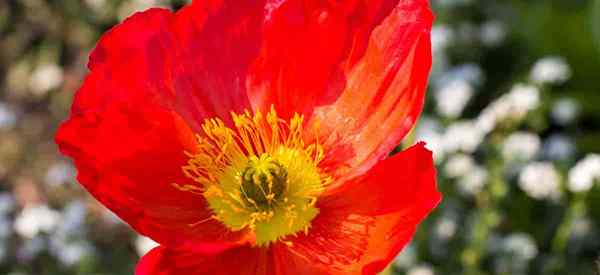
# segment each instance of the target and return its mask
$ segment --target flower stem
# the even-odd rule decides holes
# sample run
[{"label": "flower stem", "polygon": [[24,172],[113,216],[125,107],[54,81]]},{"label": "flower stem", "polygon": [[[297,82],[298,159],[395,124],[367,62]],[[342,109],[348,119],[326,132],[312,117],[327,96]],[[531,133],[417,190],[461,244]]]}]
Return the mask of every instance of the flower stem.
[{"label": "flower stem", "polygon": [[567,242],[571,232],[573,221],[578,217],[585,215],[585,194],[575,194],[574,198],[569,205],[564,216],[563,220],[559,226],[553,239],[552,244],[552,251],[556,254],[563,254],[566,248]]}]

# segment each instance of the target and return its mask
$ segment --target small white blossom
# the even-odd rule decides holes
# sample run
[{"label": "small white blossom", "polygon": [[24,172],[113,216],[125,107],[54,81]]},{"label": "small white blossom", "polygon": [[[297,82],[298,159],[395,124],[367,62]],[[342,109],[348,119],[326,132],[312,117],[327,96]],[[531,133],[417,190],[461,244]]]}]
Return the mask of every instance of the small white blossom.
[{"label": "small white blossom", "polygon": [[528,132],[515,132],[508,137],[504,142],[502,146],[502,153],[505,159],[510,160],[514,160],[527,161],[533,159],[539,151],[541,147],[541,141],[538,135]]},{"label": "small white blossom", "polygon": [[520,85],[515,85],[509,94],[511,98],[515,113],[526,113],[537,108],[540,104],[540,99],[539,90],[536,86]]},{"label": "small white blossom", "polygon": [[576,119],[579,114],[580,110],[579,104],[574,99],[570,98],[563,98],[554,103],[552,110],[552,117],[554,121],[561,125],[567,125],[571,123]]},{"label": "small white blossom", "polygon": [[87,5],[94,10],[97,10],[106,9],[106,0],[85,0],[86,5]]},{"label": "small white blossom", "polygon": [[414,267],[410,269],[407,271],[407,275],[433,275],[435,274],[433,269],[430,266],[426,265],[419,265],[421,266]]},{"label": "small white blossom", "polygon": [[147,237],[139,235],[135,240],[135,247],[137,252],[139,256],[143,256],[154,248],[158,246],[159,244]]},{"label": "small white blossom", "polygon": [[427,137],[419,138],[420,141],[425,141],[426,143],[426,148],[431,151],[433,152],[433,157],[435,162],[437,163],[441,162],[444,158],[445,157],[445,153],[443,149],[443,138],[441,134],[433,134]]},{"label": "small white blossom", "polygon": [[80,236],[85,235],[85,220],[88,212],[84,201],[78,200],[72,200],[69,204],[65,206],[62,212],[62,222],[57,228],[55,236],[59,236],[62,235],[62,237],[67,238],[79,235]]},{"label": "small white blossom", "polygon": [[70,243],[64,243],[59,246],[53,247],[52,254],[56,256],[61,263],[66,266],[71,266],[76,264],[80,262],[83,258],[88,257],[92,255],[94,251],[92,245],[85,241],[78,241]]},{"label": "small white blossom", "polygon": [[503,238],[497,238],[499,243],[496,248],[496,254],[493,260],[494,269],[496,274],[508,274],[523,275],[528,274],[528,269],[530,261],[534,259],[538,254],[538,249],[536,244],[532,237],[523,233],[515,233]]},{"label": "small white blossom", "polygon": [[452,42],[454,35],[453,30],[449,26],[441,24],[442,25],[437,25],[432,28],[431,33],[431,40],[432,50],[434,54],[438,53],[445,50]]},{"label": "small white blossom", "polygon": [[482,142],[484,137],[484,133],[471,121],[460,121],[450,125],[446,131],[443,136],[443,147],[446,152],[456,152],[461,151],[467,153],[471,153],[475,151],[479,146]]},{"label": "small white blossom", "polygon": [[130,16],[136,12],[140,12],[154,7],[168,7],[167,1],[163,0],[133,0],[131,1],[126,1],[122,3],[117,12],[118,17],[121,21]]},{"label": "small white blossom", "polygon": [[551,162],[536,162],[528,165],[522,170],[519,176],[519,186],[526,194],[535,199],[548,199],[555,200],[560,197],[560,176]]},{"label": "small white blossom", "polygon": [[536,243],[530,235],[523,233],[513,233],[503,239],[502,250],[505,253],[512,255],[517,259],[525,260],[528,261],[534,259],[538,254],[538,249]]},{"label": "small white blossom", "polygon": [[448,177],[453,178],[457,178],[465,175],[471,172],[475,165],[475,162],[471,156],[467,154],[456,154],[450,157],[449,157],[444,167],[444,171]]},{"label": "small white blossom", "polygon": [[545,57],[539,60],[534,64],[533,68],[530,73],[530,78],[534,83],[541,84],[560,84],[565,82],[570,79],[572,74],[571,69],[569,65],[563,57],[555,56],[548,56],[550,57]]},{"label": "small white blossom", "polygon": [[487,183],[488,179],[488,172],[484,168],[479,166],[476,166],[471,169],[471,171],[459,179],[457,183],[458,185],[458,189],[461,194],[472,196],[477,194],[481,192]]},{"label": "small white blossom", "polygon": [[426,147],[433,152],[433,156],[436,162],[441,161],[444,157],[445,154],[443,150],[442,136],[441,132],[442,128],[438,121],[427,117],[422,117],[419,122],[416,128],[415,135],[418,141],[426,141]]},{"label": "small white blossom", "polygon": [[439,89],[446,86],[450,83],[457,81],[462,81],[466,82],[471,85],[476,86],[482,85],[485,79],[485,76],[483,71],[479,65],[472,63],[466,63],[459,65],[455,66],[444,72],[444,73],[434,80],[432,84],[435,89]]},{"label": "small white blossom", "polygon": [[451,238],[455,236],[458,226],[456,221],[454,217],[448,216],[444,216],[440,218],[439,218],[434,228],[434,232],[437,238],[444,241],[450,240]]},{"label": "small white blossom", "polygon": [[522,84],[517,84],[511,89],[509,93],[503,95],[488,106],[482,111],[476,122],[477,127],[481,129],[487,134],[493,130],[497,125],[497,124],[507,120],[522,120],[529,112],[534,110],[540,106],[540,92],[538,88],[534,86]]},{"label": "small white blossom", "polygon": [[43,95],[49,91],[59,87],[63,81],[63,72],[60,66],[56,64],[43,64],[45,65],[38,66],[31,75],[29,81],[29,87],[35,95]]},{"label": "small white blossom", "polygon": [[434,92],[435,97],[436,101],[436,107],[438,112],[445,117],[454,118],[458,117],[463,111],[467,104],[474,94],[474,90],[472,86],[466,81],[457,79],[457,80],[448,83],[439,89]]},{"label": "small white blossom", "polygon": [[571,192],[584,192],[588,191],[592,188],[594,183],[600,180],[600,154],[590,154],[580,161],[569,171],[568,188]]},{"label": "small white blossom", "polygon": [[497,124],[498,119],[496,114],[495,111],[488,107],[488,108],[483,110],[482,113],[476,118],[475,123],[476,127],[480,129],[486,135],[494,130]]},{"label": "small white blossom", "polygon": [[46,205],[41,205],[37,206],[32,206],[24,208],[15,219],[14,228],[17,233],[23,237],[31,239],[42,232],[48,233],[54,230],[61,221],[61,216],[59,212],[51,209]]},{"label": "small white blossom", "polygon": [[480,36],[481,42],[485,45],[489,47],[494,47],[500,45],[505,39],[507,32],[505,24],[499,21],[489,21],[484,23],[481,27],[480,32]]},{"label": "small white blossom", "polygon": [[46,174],[45,179],[46,184],[53,186],[58,186],[67,183],[74,182],[75,178],[76,172],[75,168],[70,164],[65,162],[60,162],[62,163],[57,163],[50,166]]}]

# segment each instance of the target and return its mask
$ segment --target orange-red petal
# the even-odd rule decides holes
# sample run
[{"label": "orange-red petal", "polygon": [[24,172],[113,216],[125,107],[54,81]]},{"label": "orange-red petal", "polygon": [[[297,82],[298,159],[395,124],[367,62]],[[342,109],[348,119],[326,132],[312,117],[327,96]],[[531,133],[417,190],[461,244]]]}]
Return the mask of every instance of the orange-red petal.
[{"label": "orange-red petal", "polygon": [[319,202],[320,214],[313,222],[308,234],[289,239],[295,244],[289,248],[294,253],[306,258],[315,265],[327,267],[330,274],[376,274],[385,268],[413,236],[417,226],[440,201],[441,196],[436,189],[434,168],[431,154],[421,143],[411,148],[379,163],[365,175],[353,180],[331,194],[326,194]]},{"label": "orange-red petal", "polygon": [[[264,16],[265,1],[209,0],[196,1],[178,11],[171,26],[172,31],[175,35],[176,45],[165,45],[167,50],[174,51],[170,65],[174,86],[173,92],[178,94],[179,104],[186,106],[185,110],[194,110],[194,123],[202,122],[202,118],[209,117],[219,117],[227,123],[231,122],[231,112],[241,113],[245,110],[251,110],[246,84],[246,76],[251,64],[258,54],[262,39],[261,33]],[[193,89],[184,89],[189,86]]]},{"label": "orange-red petal", "polygon": [[[355,64],[345,70],[346,87],[333,104],[315,108],[310,123],[321,132],[321,139],[331,153],[341,149],[352,153],[347,153],[348,158],[337,161],[335,177],[348,179],[368,171],[376,162],[385,157],[401,140],[413,126],[423,107],[426,86],[431,63],[430,30],[433,18],[427,0],[401,0],[398,5],[373,31],[364,54]],[[326,159],[340,158],[332,153]]]},{"label": "orange-red petal", "polygon": [[309,116],[316,106],[332,104],[342,92],[346,83],[345,67],[350,67],[364,51],[370,32],[390,11],[399,0],[352,0],[332,1],[310,0],[290,0],[286,1],[268,1],[266,8],[267,12],[263,29],[263,41],[259,54],[249,72],[248,79],[250,98],[255,108],[266,110],[273,104],[284,118],[290,117],[296,112]]}]

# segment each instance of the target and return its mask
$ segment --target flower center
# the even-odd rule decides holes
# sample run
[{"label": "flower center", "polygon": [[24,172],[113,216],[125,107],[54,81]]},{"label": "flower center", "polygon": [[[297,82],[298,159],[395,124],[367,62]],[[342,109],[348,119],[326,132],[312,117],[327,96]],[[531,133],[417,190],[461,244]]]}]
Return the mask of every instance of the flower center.
[{"label": "flower center", "polygon": [[263,154],[258,158],[252,155],[246,167],[241,174],[240,178],[241,182],[240,187],[247,206],[258,208],[262,210],[267,210],[272,208],[274,203],[282,197],[287,185],[287,171],[280,163],[274,160],[268,154]]},{"label": "flower center", "polygon": [[259,112],[253,115],[248,112],[241,114],[232,114],[233,128],[229,128],[219,119],[206,120],[202,126],[203,135],[198,135],[198,146],[196,152],[186,152],[190,159],[182,169],[186,176],[194,180],[193,184],[173,184],[176,188],[204,196],[214,214],[213,218],[218,220],[232,231],[248,229],[255,235],[257,245],[262,246],[278,241],[285,241],[287,236],[294,235],[301,231],[308,231],[311,223],[320,210],[315,206],[318,197],[332,179],[317,166],[323,158],[323,149],[317,142],[305,143],[303,139],[303,117],[296,113],[289,122],[278,117],[275,111],[273,107],[265,117]]}]

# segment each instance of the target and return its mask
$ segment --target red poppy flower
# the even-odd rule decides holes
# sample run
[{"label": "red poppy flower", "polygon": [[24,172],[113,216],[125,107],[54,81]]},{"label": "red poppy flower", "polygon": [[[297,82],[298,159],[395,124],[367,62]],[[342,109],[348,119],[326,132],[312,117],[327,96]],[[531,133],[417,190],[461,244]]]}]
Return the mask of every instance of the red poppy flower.
[{"label": "red poppy flower", "polygon": [[435,172],[430,153],[421,143],[392,157],[386,157],[415,123],[423,105],[424,93],[431,63],[430,32],[433,17],[426,0],[270,0],[256,1],[199,0],[175,13],[157,8],[133,15],[104,35],[89,58],[90,71],[73,102],[70,118],[60,127],[56,139],[61,151],[75,160],[79,181],[90,193],[139,232],[162,244],[143,257],[135,272],[140,275],[207,274],[374,274],[382,270],[411,238],[417,225],[441,200],[435,185]]}]

